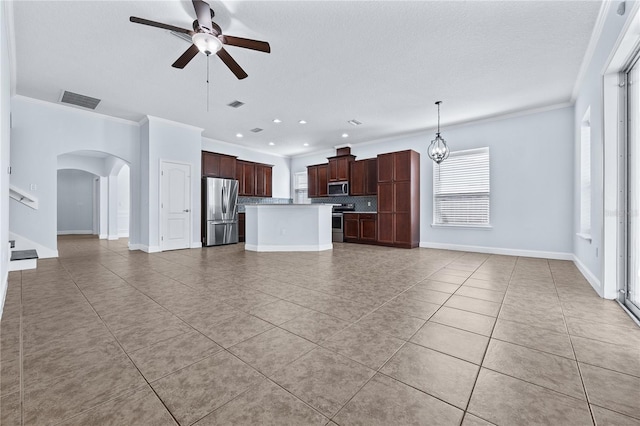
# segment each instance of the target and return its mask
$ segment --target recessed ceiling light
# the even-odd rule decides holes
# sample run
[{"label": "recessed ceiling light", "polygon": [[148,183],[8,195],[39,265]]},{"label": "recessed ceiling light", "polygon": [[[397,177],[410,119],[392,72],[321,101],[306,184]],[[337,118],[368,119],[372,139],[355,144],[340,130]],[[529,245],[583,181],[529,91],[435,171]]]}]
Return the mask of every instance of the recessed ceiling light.
[{"label": "recessed ceiling light", "polygon": [[351,119],[353,120],[349,120],[348,123],[352,125],[357,126],[362,124],[363,123],[355,119]]},{"label": "recessed ceiling light", "polygon": [[239,133],[237,133],[236,136],[238,138],[242,138],[243,136],[243,134]]},{"label": "recessed ceiling light", "polygon": [[274,142],[270,142],[268,143],[270,146],[274,146],[276,144]]},{"label": "recessed ceiling light", "polygon": [[346,133],[343,133],[342,136],[343,138],[347,138],[350,136]]},{"label": "recessed ceiling light", "polygon": [[276,118],[272,120],[274,121],[272,122],[277,123],[281,123],[281,120],[277,118]]},{"label": "recessed ceiling light", "polygon": [[302,145],[306,146],[309,146],[309,143],[305,143]]},{"label": "recessed ceiling light", "polygon": [[304,120],[299,120],[299,124],[306,124],[308,123]]}]

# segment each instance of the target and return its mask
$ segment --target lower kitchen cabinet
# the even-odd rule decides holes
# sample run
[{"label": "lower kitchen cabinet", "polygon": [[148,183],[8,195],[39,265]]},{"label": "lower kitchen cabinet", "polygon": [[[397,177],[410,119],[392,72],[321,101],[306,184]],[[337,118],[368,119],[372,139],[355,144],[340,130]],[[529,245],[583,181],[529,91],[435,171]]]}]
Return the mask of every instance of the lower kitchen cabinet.
[{"label": "lower kitchen cabinet", "polygon": [[238,241],[240,242],[244,242],[245,240],[245,213],[238,213]]},{"label": "lower kitchen cabinet", "polygon": [[344,213],[344,241],[346,242],[375,244],[377,241],[377,214],[373,213]]},{"label": "lower kitchen cabinet", "polygon": [[366,242],[375,243],[377,240],[377,214],[359,214],[359,238],[360,242]]},{"label": "lower kitchen cabinet", "polygon": [[355,213],[343,213],[343,237],[345,242],[357,242],[359,239],[359,214]]}]

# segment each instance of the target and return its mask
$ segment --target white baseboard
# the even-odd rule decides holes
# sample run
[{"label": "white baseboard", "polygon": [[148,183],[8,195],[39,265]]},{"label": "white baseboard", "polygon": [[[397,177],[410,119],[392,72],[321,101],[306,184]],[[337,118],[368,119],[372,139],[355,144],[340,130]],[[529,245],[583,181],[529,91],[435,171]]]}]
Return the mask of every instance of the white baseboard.
[{"label": "white baseboard", "polygon": [[128,245],[130,250],[140,250],[147,253],[153,253],[160,252],[162,251],[160,247],[158,246],[149,246],[141,244],[133,244],[129,243]]},{"label": "white baseboard", "polygon": [[119,238],[128,238],[129,236],[129,232],[127,231],[121,231],[123,232],[119,232],[118,235]]},{"label": "white baseboard", "polygon": [[600,297],[604,298],[604,292],[602,284],[598,278],[582,263],[578,257],[574,254],[572,259],[575,265],[585,278],[598,294]]},{"label": "white baseboard", "polygon": [[194,249],[197,248],[202,248],[202,243],[200,242],[192,242],[190,246],[190,248]]},{"label": "white baseboard", "polygon": [[9,232],[9,239],[17,241],[14,250],[23,250],[34,249],[37,251],[39,259],[50,258],[58,258],[58,251],[44,246],[26,238],[12,232]]},{"label": "white baseboard", "polygon": [[491,254],[526,257],[551,259],[560,260],[574,260],[574,257],[572,253],[555,252],[545,251],[514,249],[477,246],[424,242],[420,242],[420,247],[424,248],[428,248],[448,250],[473,252]]},{"label": "white baseboard", "polygon": [[119,238],[119,236],[117,235],[108,235],[107,240],[118,240]]},{"label": "white baseboard", "polygon": [[93,234],[93,230],[66,230],[62,231],[57,231],[57,235],[89,235]]},{"label": "white baseboard", "polygon": [[284,252],[307,251],[322,251],[329,250],[333,249],[333,245],[331,242],[330,244],[320,245],[294,245],[281,246],[273,245],[261,245],[245,244],[245,250],[251,251],[262,252]]},{"label": "white baseboard", "polygon": [[107,239],[108,235],[106,234],[99,234],[99,239]]}]

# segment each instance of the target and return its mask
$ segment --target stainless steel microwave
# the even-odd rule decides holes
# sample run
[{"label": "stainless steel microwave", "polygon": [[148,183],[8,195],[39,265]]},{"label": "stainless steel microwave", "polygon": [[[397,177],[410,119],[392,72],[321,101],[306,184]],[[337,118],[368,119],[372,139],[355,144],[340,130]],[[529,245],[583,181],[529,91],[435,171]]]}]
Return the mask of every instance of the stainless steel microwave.
[{"label": "stainless steel microwave", "polygon": [[349,196],[349,181],[343,181],[341,182],[328,182],[328,196]]}]

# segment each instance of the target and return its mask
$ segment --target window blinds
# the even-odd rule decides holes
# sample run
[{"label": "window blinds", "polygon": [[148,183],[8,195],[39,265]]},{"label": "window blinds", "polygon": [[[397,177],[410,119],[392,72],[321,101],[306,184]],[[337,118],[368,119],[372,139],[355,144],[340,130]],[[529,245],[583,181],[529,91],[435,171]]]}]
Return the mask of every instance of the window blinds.
[{"label": "window blinds", "polygon": [[308,197],[307,172],[299,172],[294,174],[294,203],[299,204],[309,204],[310,200]]},{"label": "window blinds", "polygon": [[455,152],[451,152],[449,158],[438,165],[434,165],[434,224],[469,225],[489,225],[490,199],[490,172],[489,147]]}]

